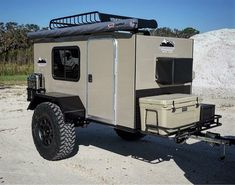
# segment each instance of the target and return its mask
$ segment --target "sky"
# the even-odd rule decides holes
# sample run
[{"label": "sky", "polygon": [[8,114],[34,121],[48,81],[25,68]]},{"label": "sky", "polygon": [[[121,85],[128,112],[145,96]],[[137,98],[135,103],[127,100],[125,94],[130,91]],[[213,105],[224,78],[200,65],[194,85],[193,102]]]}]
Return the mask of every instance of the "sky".
[{"label": "sky", "polygon": [[42,27],[47,27],[50,19],[70,15],[93,11],[99,11],[105,13],[130,16],[139,18],[156,19],[158,23],[159,27],[167,27],[179,29],[183,29],[187,27],[192,27],[202,32],[225,28],[235,28],[235,0],[1,0],[0,7],[0,22],[8,22],[12,21],[21,24],[26,24],[31,23],[36,24]]}]

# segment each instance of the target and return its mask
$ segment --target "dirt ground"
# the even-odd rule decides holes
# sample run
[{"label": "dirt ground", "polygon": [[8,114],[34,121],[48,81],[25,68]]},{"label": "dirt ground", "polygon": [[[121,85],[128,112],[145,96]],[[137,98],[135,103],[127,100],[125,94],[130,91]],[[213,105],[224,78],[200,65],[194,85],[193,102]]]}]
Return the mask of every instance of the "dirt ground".
[{"label": "dirt ground", "polygon": [[[222,155],[223,147],[211,147],[207,144],[193,140],[188,140],[188,144],[178,145],[171,140],[164,138],[148,136],[139,141],[133,142],[127,142],[120,139],[111,128],[105,126],[92,123],[88,128],[79,128],[76,130],[78,139],[77,143],[78,147],[78,153],[72,158],[56,162],[50,162],[45,160],[40,157],[34,146],[31,134],[31,123],[32,111],[26,111],[27,107],[25,86],[16,86],[8,88],[0,87],[0,184],[81,184],[186,184],[223,183],[231,184],[235,182],[235,146],[227,147],[226,154],[226,159],[222,161],[218,159]],[[223,125],[215,130],[227,136],[231,136],[235,135],[235,99],[206,99],[211,103],[217,103],[217,113],[223,115],[222,121]]]}]

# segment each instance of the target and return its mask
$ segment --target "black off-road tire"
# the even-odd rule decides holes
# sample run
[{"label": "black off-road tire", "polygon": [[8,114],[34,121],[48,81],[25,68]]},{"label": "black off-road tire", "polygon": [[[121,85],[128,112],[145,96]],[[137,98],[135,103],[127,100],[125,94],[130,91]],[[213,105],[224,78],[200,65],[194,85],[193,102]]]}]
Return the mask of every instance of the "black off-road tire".
[{"label": "black off-road tire", "polygon": [[118,136],[127,141],[134,141],[139,140],[144,137],[145,137],[145,135],[139,132],[133,133],[118,129],[114,129],[116,132]]},{"label": "black off-road tire", "polygon": [[53,161],[68,158],[75,149],[75,145],[76,137],[75,128],[73,123],[65,123],[64,116],[59,106],[53,103],[49,102],[45,102],[38,105],[35,110],[33,115],[32,122],[32,134],[35,146],[41,156],[45,159]]}]

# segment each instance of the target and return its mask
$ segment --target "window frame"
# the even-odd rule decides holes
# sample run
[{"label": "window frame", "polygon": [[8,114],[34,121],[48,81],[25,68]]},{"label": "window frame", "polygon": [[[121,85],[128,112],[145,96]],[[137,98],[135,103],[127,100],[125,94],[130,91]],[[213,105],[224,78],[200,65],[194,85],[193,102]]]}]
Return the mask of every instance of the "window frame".
[{"label": "window frame", "polygon": [[[78,82],[80,79],[81,69],[80,65],[81,67],[81,54],[79,46],[55,46],[57,47],[53,47],[51,53],[52,63],[51,61],[52,65],[51,66],[52,76],[54,80],[69,81],[74,82]],[[67,49],[76,49],[78,52],[79,65],[78,72],[78,77],[75,79],[70,78],[66,78],[66,76],[64,77],[59,77],[55,76],[54,71],[54,50],[65,50]]]}]

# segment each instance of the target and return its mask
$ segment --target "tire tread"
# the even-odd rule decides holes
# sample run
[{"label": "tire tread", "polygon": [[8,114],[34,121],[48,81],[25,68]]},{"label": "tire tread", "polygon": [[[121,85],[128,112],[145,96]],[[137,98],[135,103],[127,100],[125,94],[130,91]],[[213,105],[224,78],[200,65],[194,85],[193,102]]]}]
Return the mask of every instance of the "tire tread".
[{"label": "tire tread", "polygon": [[40,106],[48,106],[53,113],[54,118],[56,119],[56,123],[58,124],[59,133],[55,133],[60,135],[60,141],[57,149],[55,155],[50,158],[51,159],[45,158],[48,160],[56,161],[57,160],[61,160],[69,157],[70,155],[73,151],[75,147],[76,136],[75,127],[73,123],[65,123],[64,118],[64,116],[59,106],[53,103],[49,102],[44,102],[39,105]]}]

